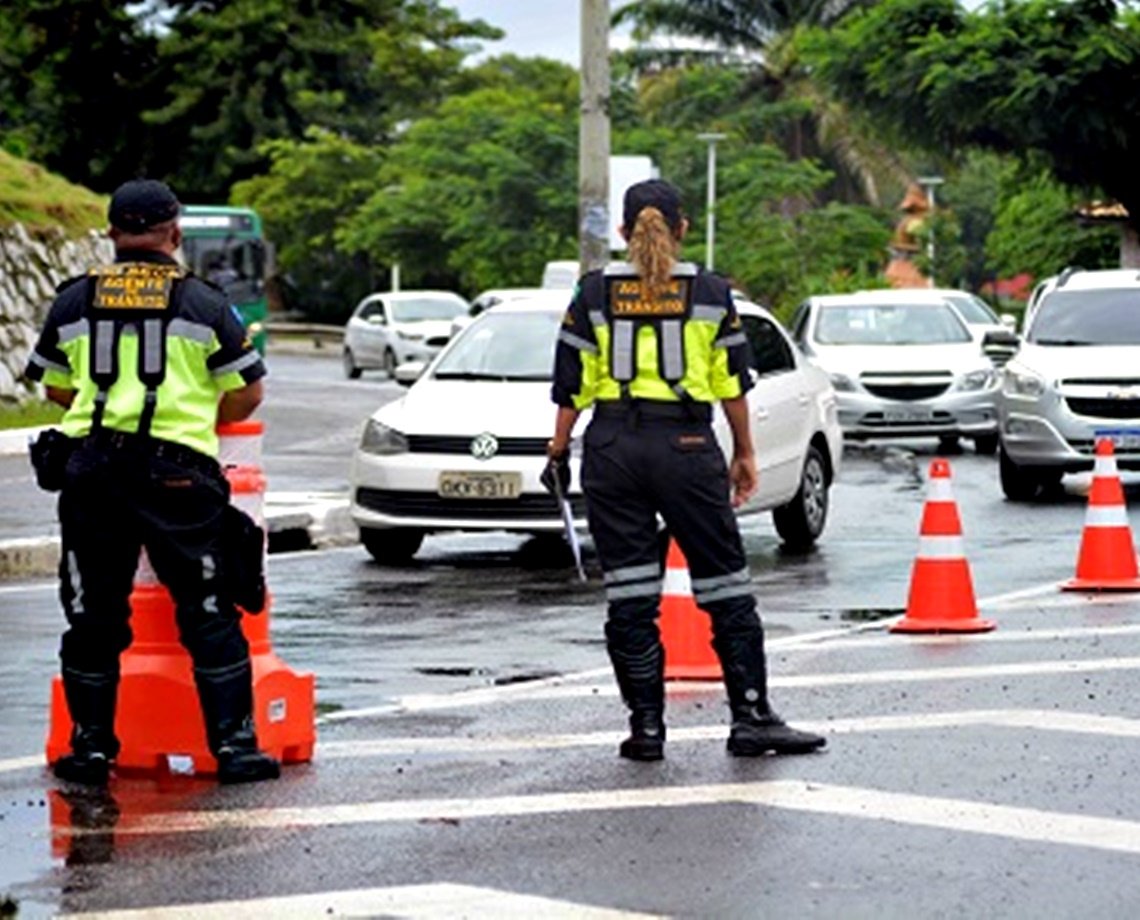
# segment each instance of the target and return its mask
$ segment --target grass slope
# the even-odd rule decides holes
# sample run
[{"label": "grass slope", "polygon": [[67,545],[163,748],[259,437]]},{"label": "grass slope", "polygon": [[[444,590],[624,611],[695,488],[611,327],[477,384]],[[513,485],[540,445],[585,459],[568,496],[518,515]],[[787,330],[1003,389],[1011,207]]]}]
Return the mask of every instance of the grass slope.
[{"label": "grass slope", "polygon": [[107,199],[83,187],[73,184],[35,164],[18,158],[0,149],[0,226],[19,223],[32,233],[54,227],[61,228],[68,237],[78,236],[91,229],[105,228]]}]

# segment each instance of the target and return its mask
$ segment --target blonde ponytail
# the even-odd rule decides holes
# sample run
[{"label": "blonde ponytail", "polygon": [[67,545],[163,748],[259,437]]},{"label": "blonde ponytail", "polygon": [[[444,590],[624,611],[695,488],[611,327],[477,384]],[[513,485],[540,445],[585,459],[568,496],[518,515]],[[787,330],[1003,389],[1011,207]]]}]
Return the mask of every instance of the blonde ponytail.
[{"label": "blonde ponytail", "polygon": [[642,280],[647,298],[654,299],[666,289],[679,251],[679,242],[669,226],[662,212],[657,207],[647,206],[640,210],[628,242],[629,258]]}]

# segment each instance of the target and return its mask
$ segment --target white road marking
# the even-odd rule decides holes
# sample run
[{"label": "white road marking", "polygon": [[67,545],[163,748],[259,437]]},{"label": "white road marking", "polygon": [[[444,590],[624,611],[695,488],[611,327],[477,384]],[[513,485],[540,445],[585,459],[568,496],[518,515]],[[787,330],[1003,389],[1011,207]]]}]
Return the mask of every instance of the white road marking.
[{"label": "white road marking", "polygon": [[[971,679],[1089,673],[1118,670],[1140,670],[1140,656],[1078,660],[1061,660],[923,669],[909,669],[774,676],[769,679],[770,688],[811,688]],[[516,700],[533,701],[617,696],[618,691],[612,681],[597,684],[577,685],[566,683],[569,678],[560,678],[558,684],[550,683],[540,687],[522,684],[500,687],[477,688],[450,694],[423,694],[400,697],[388,704],[328,714],[322,721],[329,722],[389,715],[444,710]],[[723,686],[717,681],[670,682],[669,691],[673,695],[719,689]],[[512,691],[509,695],[502,692],[506,688]]]},{"label": "white road marking", "polygon": [[[1140,739],[1140,720],[1075,712],[1005,709],[862,717],[819,721],[795,720],[796,727],[830,736],[873,732],[948,729],[983,726]],[[469,754],[490,754],[617,745],[627,731],[594,732],[472,738],[410,737],[319,742],[316,750],[319,759],[421,755]],[[668,727],[668,744],[724,739],[727,733],[727,723],[713,726]]]},{"label": "white road marking", "polygon": [[0,760],[0,774],[45,766],[45,760],[43,755],[28,755],[25,756]]},{"label": "white road marking", "polygon": [[387,917],[419,920],[462,917],[471,920],[522,920],[539,917],[555,920],[655,920],[659,916],[597,907],[537,896],[525,895],[466,885],[440,883],[340,891],[236,901],[214,902],[101,912],[60,915],[60,920],[207,920],[261,920],[267,916],[278,920],[308,920],[315,917]]},{"label": "white road marking", "polygon": [[[733,804],[749,805],[881,821],[1034,842],[1073,846],[1140,855],[1140,822],[971,801],[795,781],[774,781],[753,783],[639,788],[481,798],[378,801],[352,804],[235,810],[206,810],[144,815],[130,820],[125,816],[116,829],[116,835],[145,835],[338,826],[408,822],[466,821],[475,819]],[[90,830],[57,828],[60,833],[85,834]]]},{"label": "white road marking", "polygon": [[1086,638],[1114,638],[1140,635],[1140,624],[1091,626],[1020,630],[1000,630],[979,634],[919,634],[902,637],[894,635],[854,638],[843,638],[781,648],[781,652],[878,649],[886,647],[919,646],[955,646],[983,643],[1047,642]]}]

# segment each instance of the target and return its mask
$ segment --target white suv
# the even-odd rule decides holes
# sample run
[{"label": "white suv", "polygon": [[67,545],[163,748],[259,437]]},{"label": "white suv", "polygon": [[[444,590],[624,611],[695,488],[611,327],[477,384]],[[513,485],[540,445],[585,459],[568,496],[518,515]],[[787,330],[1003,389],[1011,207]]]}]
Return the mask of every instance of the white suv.
[{"label": "white suv", "polygon": [[1012,500],[1030,500],[1043,490],[1058,485],[1064,473],[1092,468],[1095,439],[1106,437],[1113,441],[1119,467],[1140,470],[1140,269],[1090,271],[1068,270],[1040,284],[1027,318],[1020,349],[1003,369],[998,401],[1000,429],[1000,481],[1005,495]]}]

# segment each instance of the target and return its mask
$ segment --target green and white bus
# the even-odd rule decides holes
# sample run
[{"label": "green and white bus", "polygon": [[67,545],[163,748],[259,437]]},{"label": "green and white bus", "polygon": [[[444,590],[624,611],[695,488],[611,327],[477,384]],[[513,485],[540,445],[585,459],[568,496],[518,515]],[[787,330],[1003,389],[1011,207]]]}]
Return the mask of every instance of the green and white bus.
[{"label": "green and white bus", "polygon": [[270,270],[270,250],[264,239],[260,217],[251,208],[214,205],[185,205],[178,219],[182,230],[182,258],[187,267],[197,275],[223,288],[240,315],[256,348],[264,355],[266,340],[265,323],[268,309],[266,295],[266,278]]}]

